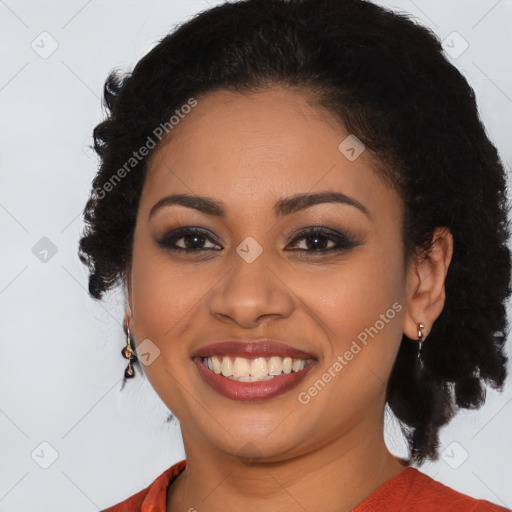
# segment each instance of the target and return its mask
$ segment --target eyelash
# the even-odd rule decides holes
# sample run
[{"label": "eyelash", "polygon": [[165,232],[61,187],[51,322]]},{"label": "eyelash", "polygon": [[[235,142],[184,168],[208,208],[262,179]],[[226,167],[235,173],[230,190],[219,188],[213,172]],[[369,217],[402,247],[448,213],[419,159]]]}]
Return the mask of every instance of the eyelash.
[{"label": "eyelash", "polygon": [[[292,240],[292,244],[302,239],[307,238],[318,237],[325,238],[329,241],[334,242],[336,246],[326,249],[291,249],[294,251],[298,251],[312,255],[319,255],[351,249],[359,244],[354,237],[349,236],[320,227],[307,228],[295,234],[295,238]],[[165,235],[157,241],[159,246],[168,250],[198,255],[205,252],[219,249],[208,248],[200,249],[192,249],[175,246],[176,241],[180,240],[189,236],[198,235],[220,245],[218,241],[208,231],[201,228],[192,228],[186,227],[180,228]]]}]

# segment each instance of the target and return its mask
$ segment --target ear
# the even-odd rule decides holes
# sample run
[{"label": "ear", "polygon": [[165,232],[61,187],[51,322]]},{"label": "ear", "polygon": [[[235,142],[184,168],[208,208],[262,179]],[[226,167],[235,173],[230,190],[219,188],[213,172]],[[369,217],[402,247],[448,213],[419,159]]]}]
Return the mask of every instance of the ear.
[{"label": "ear", "polygon": [[403,329],[405,336],[416,341],[418,332],[418,325],[421,321],[425,326],[422,332],[425,338],[430,331],[434,322],[442,311],[445,301],[445,279],[453,252],[453,237],[448,227],[439,227],[434,231],[432,247],[427,255],[419,255],[411,261],[407,274],[407,282],[406,286],[407,292]]}]

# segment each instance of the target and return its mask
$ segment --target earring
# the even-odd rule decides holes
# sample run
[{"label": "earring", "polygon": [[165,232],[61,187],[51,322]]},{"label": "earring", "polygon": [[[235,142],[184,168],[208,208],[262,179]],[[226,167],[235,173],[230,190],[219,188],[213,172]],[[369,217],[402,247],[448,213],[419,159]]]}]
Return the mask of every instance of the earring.
[{"label": "earring", "polygon": [[417,356],[420,360],[421,365],[423,366],[422,351],[423,350],[424,336],[421,330],[425,327],[424,323],[419,323],[418,326],[417,340],[418,342],[418,356]]},{"label": "earring", "polygon": [[138,359],[131,344],[131,339],[129,327],[127,325],[127,334],[126,345],[121,352],[124,358],[129,359],[128,365],[124,373],[125,378],[132,378],[136,375],[132,366],[132,362],[134,362]]}]

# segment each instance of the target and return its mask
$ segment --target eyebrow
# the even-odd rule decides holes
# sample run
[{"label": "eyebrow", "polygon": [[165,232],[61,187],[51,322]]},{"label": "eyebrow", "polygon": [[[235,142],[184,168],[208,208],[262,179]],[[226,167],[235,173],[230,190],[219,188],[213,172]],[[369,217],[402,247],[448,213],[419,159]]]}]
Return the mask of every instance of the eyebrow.
[{"label": "eyebrow", "polygon": [[[339,203],[348,205],[357,208],[367,216],[371,218],[369,211],[365,206],[355,199],[340,192],[324,191],[325,192],[298,194],[278,200],[273,207],[274,215],[279,217],[291,214],[308,208],[321,203]],[[225,218],[227,214],[225,206],[223,202],[208,197],[185,194],[173,194],[164,197],[154,204],[149,213],[148,220],[158,210],[164,207],[175,205],[179,205],[195,209],[206,214],[218,217]]]}]

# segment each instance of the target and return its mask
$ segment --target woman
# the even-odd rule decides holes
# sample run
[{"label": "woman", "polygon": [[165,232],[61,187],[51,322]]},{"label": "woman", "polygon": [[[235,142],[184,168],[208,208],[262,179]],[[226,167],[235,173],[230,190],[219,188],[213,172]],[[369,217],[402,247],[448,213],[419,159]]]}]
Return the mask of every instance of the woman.
[{"label": "woman", "polygon": [[[127,286],[126,336],[127,380],[139,368],[180,423],[187,458],[165,471],[150,486],[107,511],[139,511],[320,510],[328,512],[353,510],[476,511],[507,509],[451,490],[409,465],[438,458],[438,433],[459,407],[475,408],[483,404],[485,383],[500,389],[506,377],[505,344],[507,324],[504,302],[509,295],[510,264],[504,168],[479,119],[473,91],[458,70],[448,62],[435,35],[403,16],[361,0],[251,0],[221,5],[201,13],[161,40],[126,77],[110,74],[104,88],[109,117],[95,128],[95,147],[102,162],[84,213],[87,226],[80,243],[80,257],[90,268],[89,291],[96,300],[117,283]],[[386,403],[402,423],[411,456],[405,461],[388,452],[382,433]]]}]

